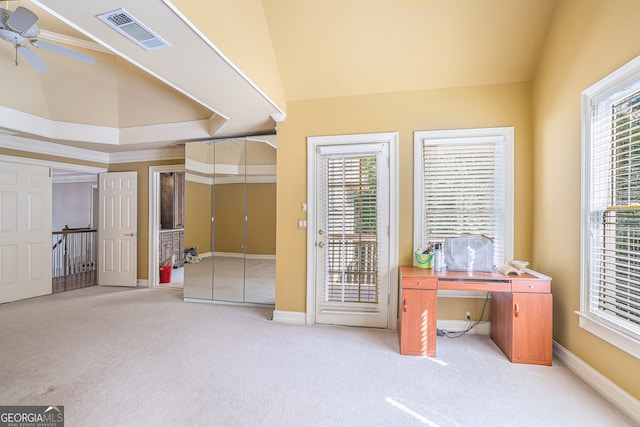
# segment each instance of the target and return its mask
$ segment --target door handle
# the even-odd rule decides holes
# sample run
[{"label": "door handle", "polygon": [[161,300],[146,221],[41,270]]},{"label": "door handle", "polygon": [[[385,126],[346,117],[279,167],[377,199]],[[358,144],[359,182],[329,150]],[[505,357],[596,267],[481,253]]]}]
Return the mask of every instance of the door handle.
[{"label": "door handle", "polygon": [[325,244],[325,243],[321,241],[321,242],[318,243],[318,247],[323,248],[324,248]]},{"label": "door handle", "polygon": [[408,311],[408,306],[406,298],[404,299],[403,300],[403,311],[406,312]]},{"label": "door handle", "polygon": [[515,306],[515,317],[519,317],[520,311],[519,303],[516,303]]},{"label": "door handle", "polygon": [[134,237],[135,235],[135,233],[127,233],[129,234],[125,234],[124,236],[129,237]]}]

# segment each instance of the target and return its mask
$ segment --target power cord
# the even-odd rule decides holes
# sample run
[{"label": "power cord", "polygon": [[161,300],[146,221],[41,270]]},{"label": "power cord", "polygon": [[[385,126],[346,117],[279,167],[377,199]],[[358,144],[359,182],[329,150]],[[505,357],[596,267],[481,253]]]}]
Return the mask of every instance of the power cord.
[{"label": "power cord", "polygon": [[469,319],[467,319],[467,325],[465,329],[457,331],[451,331],[443,329],[437,329],[437,336],[444,336],[448,338],[457,338],[462,336],[466,334],[479,324],[488,322],[490,320],[482,321],[489,299],[490,292],[487,292],[481,314],[479,320],[473,322]]}]

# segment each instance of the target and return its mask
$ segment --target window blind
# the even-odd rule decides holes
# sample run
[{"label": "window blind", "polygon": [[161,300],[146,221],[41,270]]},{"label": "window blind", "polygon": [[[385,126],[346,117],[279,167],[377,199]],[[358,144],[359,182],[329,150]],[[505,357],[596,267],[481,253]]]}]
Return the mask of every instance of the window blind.
[{"label": "window blind", "polygon": [[378,304],[378,243],[377,156],[355,156],[353,157],[326,157],[327,201],[326,205],[327,237],[326,280],[324,301],[329,302]]},{"label": "window blind", "polygon": [[445,142],[424,140],[423,145],[423,186],[422,245],[434,244],[447,238],[460,236],[466,234],[479,234],[492,238],[494,242],[494,265],[501,265],[504,261],[505,226],[504,221],[506,197],[505,192],[505,163],[504,142],[500,137],[494,138],[481,138],[477,141],[465,141]]},{"label": "window blind", "polygon": [[588,303],[588,312],[616,329],[640,339],[640,83],[618,91],[598,101],[593,104],[589,145],[589,198]]}]

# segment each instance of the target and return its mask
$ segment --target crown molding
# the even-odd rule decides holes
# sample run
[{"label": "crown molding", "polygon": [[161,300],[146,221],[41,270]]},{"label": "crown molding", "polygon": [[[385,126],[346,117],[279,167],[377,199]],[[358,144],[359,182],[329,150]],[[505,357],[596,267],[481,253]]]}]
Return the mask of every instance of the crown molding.
[{"label": "crown molding", "polygon": [[202,184],[209,185],[213,185],[213,179],[210,177],[203,176],[188,172],[185,172],[185,177],[186,181]]},{"label": "crown molding", "polygon": [[229,164],[217,163],[215,164],[203,162],[189,158],[185,158],[185,168],[194,172],[204,175],[216,176],[216,182],[220,179],[220,175],[230,175],[243,177],[245,176],[275,176],[277,172],[277,166],[273,165],[255,164],[257,165]]},{"label": "crown molding", "polygon": [[47,159],[42,159],[0,154],[0,161],[12,163],[34,165],[39,166],[43,166],[55,169],[78,172],[78,173],[95,174],[107,172],[107,167],[100,167],[71,163],[60,162]]},{"label": "crown molding", "polygon": [[247,183],[247,184],[268,183],[276,183],[277,181],[275,175],[267,175],[253,176],[247,175],[246,177],[242,176],[230,177],[215,177],[215,185],[222,184]]},{"label": "crown molding", "polygon": [[135,151],[130,151],[111,153],[109,155],[109,164],[115,164],[140,162],[184,159],[184,147],[171,147],[169,148],[155,149]]},{"label": "crown molding", "polygon": [[184,159],[184,147],[175,147],[156,149],[133,151],[110,153],[90,150],[59,144],[21,137],[17,136],[7,135],[0,133],[0,148],[4,148],[14,150],[32,153],[98,163],[105,164],[111,164]]},{"label": "crown molding", "polygon": [[182,141],[206,138],[211,138],[210,131],[212,124],[218,118],[168,123],[121,128],[57,121],[52,120],[16,110],[0,105],[0,128],[3,128],[0,134],[15,135],[21,132],[52,140],[99,144],[122,147],[135,144]]},{"label": "crown molding", "polygon": [[99,163],[105,164],[109,164],[109,157],[108,153],[90,150],[58,144],[52,142],[48,142],[27,138],[16,136],[0,134],[0,147],[8,149],[46,155]]},{"label": "crown molding", "polygon": [[187,181],[208,185],[232,184],[241,183],[253,184],[264,183],[276,183],[277,179],[276,175],[244,176],[229,176],[215,177],[215,182],[213,177],[209,176],[204,176],[186,172],[185,176]]}]

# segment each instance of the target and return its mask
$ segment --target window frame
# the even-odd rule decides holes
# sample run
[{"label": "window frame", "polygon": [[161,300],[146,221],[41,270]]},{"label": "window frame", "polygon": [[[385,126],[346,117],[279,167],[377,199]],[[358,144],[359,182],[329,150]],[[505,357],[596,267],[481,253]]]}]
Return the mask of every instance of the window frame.
[{"label": "window frame", "polygon": [[[583,329],[635,357],[640,359],[640,341],[616,323],[598,315],[590,307],[590,293],[591,289],[590,276],[590,212],[591,197],[590,172],[591,127],[593,110],[604,100],[627,88],[636,85],[640,82],[640,56],[639,56],[603,78],[582,92],[581,97],[581,232],[580,265],[580,310],[575,312],[579,317],[579,326]],[[626,95],[619,95],[616,101],[622,101]]]},{"label": "window frame", "polygon": [[[423,202],[424,198],[424,169],[422,151],[424,141],[457,144],[492,140],[501,141],[504,145],[504,208],[503,212],[504,256],[504,262],[512,260],[514,255],[514,127],[497,127],[493,128],[454,129],[450,130],[424,131],[414,132],[414,212],[413,216],[414,228],[413,239],[414,251],[422,245],[423,230],[422,229],[424,210]],[[487,294],[471,291],[461,292],[439,291],[438,295],[464,298],[485,296]]]}]

